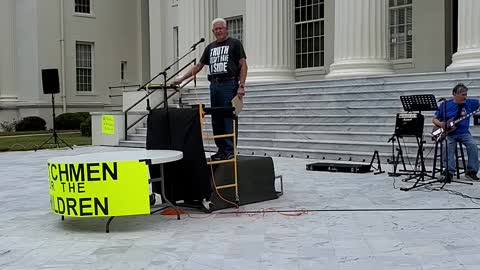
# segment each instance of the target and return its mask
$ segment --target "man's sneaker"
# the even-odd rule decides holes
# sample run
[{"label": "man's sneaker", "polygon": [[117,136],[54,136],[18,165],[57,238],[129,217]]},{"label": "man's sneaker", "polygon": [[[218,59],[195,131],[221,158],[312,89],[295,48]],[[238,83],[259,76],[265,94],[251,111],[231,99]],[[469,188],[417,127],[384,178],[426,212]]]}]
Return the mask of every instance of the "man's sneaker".
[{"label": "man's sneaker", "polygon": [[161,195],[156,193],[152,193],[152,195],[151,193],[149,197],[150,199],[150,206],[153,206],[157,204],[161,204],[162,203],[162,199]]},{"label": "man's sneaker", "polygon": [[466,172],[465,176],[467,177],[465,178],[475,181],[479,181],[480,179],[480,178],[477,177],[477,173],[472,171],[468,172]]},{"label": "man's sneaker", "polygon": [[221,152],[217,152],[216,154],[211,155],[210,159],[213,161],[216,161],[223,160],[225,156],[225,153]]},{"label": "man's sneaker", "polygon": [[449,173],[448,173],[439,181],[446,183],[451,183],[451,182],[453,178],[453,174]]},{"label": "man's sneaker", "polygon": [[229,160],[234,158],[234,153],[229,152],[231,153],[226,153],[224,154],[224,158],[225,160]]}]

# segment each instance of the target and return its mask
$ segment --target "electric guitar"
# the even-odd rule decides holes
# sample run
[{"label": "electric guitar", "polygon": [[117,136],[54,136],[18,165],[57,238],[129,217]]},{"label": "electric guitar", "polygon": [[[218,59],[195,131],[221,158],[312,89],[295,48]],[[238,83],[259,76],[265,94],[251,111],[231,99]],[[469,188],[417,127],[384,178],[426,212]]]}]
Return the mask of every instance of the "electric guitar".
[{"label": "electric guitar", "polygon": [[451,118],[445,123],[447,131],[445,133],[445,129],[440,127],[434,126],[431,133],[432,137],[432,139],[438,142],[444,140],[447,134],[456,129],[455,124],[459,123],[461,121],[470,117],[476,113],[480,111],[480,108],[476,110],[457,119]]}]

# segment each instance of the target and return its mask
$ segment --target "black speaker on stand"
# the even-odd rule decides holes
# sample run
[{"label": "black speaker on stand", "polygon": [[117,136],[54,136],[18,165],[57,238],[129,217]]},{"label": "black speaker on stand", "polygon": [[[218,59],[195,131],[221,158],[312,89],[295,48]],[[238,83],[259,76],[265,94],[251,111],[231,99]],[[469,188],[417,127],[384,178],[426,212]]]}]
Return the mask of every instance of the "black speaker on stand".
[{"label": "black speaker on stand", "polygon": [[60,87],[59,82],[58,69],[42,69],[42,85],[44,94],[51,94],[52,106],[53,127],[53,131],[52,135],[35,150],[36,151],[53,139],[55,144],[59,147],[60,141],[67,146],[73,150],[72,146],[71,146],[61,138],[60,138],[56,132],[55,119],[55,103],[54,94],[60,93]]}]

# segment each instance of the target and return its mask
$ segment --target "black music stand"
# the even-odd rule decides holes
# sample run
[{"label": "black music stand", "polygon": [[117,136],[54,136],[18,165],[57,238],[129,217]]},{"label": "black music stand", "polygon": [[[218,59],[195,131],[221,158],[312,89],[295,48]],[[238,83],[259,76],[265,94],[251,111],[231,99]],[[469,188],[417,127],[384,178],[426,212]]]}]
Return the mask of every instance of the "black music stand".
[{"label": "black music stand", "polygon": [[[420,115],[422,111],[437,111],[438,109],[436,98],[433,94],[428,94],[424,95],[419,95],[401,96],[400,99],[402,103],[404,110],[408,112],[418,111]],[[417,141],[418,148],[414,174],[408,179],[416,178],[417,180],[412,187],[406,188],[400,188],[401,190],[406,191],[422,186],[430,184],[437,181],[425,182],[425,176],[433,177],[426,174],[425,162],[423,154],[423,146],[424,142],[423,137],[423,129],[422,132],[415,136]],[[418,163],[421,167],[419,174],[416,170]]]},{"label": "black music stand", "polygon": [[422,111],[437,111],[438,109],[437,102],[435,96],[432,94],[427,94],[423,95],[419,95],[401,96],[400,97],[404,110],[408,112],[417,111],[421,112]]}]

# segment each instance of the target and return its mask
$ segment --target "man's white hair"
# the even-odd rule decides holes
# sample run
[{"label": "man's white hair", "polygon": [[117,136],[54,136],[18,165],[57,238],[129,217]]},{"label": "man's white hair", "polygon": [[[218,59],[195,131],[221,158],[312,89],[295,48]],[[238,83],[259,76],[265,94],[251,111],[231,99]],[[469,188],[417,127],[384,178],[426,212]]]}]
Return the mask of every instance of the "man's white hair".
[{"label": "man's white hair", "polygon": [[215,19],[211,22],[211,26],[213,30],[214,24],[218,23],[222,23],[225,27],[227,27],[227,23],[225,19],[221,18],[217,18]]}]

